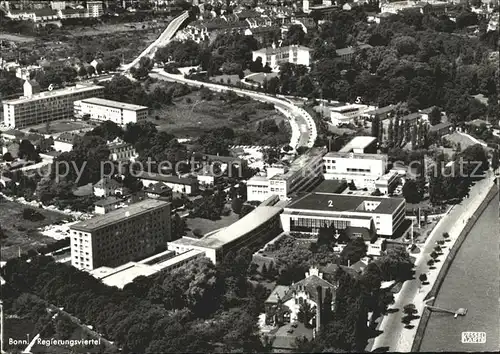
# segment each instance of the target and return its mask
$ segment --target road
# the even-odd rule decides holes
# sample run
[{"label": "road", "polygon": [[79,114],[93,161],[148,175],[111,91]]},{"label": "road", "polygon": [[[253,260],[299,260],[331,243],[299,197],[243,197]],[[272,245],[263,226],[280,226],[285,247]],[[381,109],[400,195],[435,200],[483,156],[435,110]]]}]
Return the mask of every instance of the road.
[{"label": "road", "polygon": [[152,43],[136,58],[130,63],[121,67],[126,72],[139,63],[141,58],[147,56],[153,58],[155,54],[158,47],[165,46],[173,37],[177,31],[184,22],[189,16],[188,12],[186,11],[171,21],[167,27],[158,38],[157,40]]},{"label": "road", "polygon": [[[303,109],[285,100],[269,95],[249,90],[226,86],[217,84],[198,81],[187,79],[180,75],[167,73],[161,69],[154,69],[150,76],[160,79],[177,82],[199,87],[203,86],[215,91],[226,91],[230,90],[239,95],[244,95],[256,100],[272,104],[289,118],[292,128],[292,138],[291,147],[296,148],[302,146],[311,147],[313,146],[317,135],[316,126],[311,116]],[[296,134],[296,139],[293,138]]]},{"label": "road", "polygon": [[[471,188],[469,198],[464,200],[459,204],[454,206],[448,214],[440,220],[423,246],[423,252],[420,253],[415,265],[415,279],[411,280],[405,282],[401,290],[395,297],[395,303],[391,307],[399,311],[384,316],[378,330],[383,331],[374,341],[372,348],[382,350],[382,348],[392,352],[410,352],[418,323],[414,321],[411,323],[416,327],[412,329],[405,329],[402,320],[404,306],[411,303],[415,304],[418,311],[418,315],[422,315],[423,305],[423,300],[430,289],[445,258],[444,255],[439,257],[441,261],[436,265],[436,269],[430,273],[427,262],[430,258],[428,255],[433,251],[437,241],[442,239],[442,233],[448,232],[452,241],[447,244],[449,248],[465,226],[465,221],[469,219],[483,200],[493,182],[492,175],[478,182]],[[421,273],[428,273],[428,280],[430,284],[421,289],[421,284],[418,278]]]}]

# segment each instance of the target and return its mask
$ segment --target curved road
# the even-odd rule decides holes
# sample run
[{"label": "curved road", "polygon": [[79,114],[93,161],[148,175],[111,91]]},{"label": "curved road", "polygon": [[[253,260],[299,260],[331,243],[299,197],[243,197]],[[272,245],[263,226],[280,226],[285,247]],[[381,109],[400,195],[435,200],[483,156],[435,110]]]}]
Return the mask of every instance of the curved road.
[{"label": "curved road", "polygon": [[305,146],[309,148],[313,146],[317,135],[315,123],[309,113],[304,110],[285,100],[281,99],[265,94],[249,90],[226,86],[218,84],[204,82],[187,79],[182,75],[167,73],[161,69],[154,69],[152,76],[157,78],[186,84],[192,86],[198,87],[203,86],[215,91],[232,91],[239,95],[244,95],[260,101],[273,104],[278,110],[286,115],[290,119],[292,128],[292,147],[297,148],[301,146]]},{"label": "curved road", "polygon": [[156,52],[158,46],[165,46],[173,37],[179,28],[189,16],[188,12],[186,11],[174,19],[169,23],[167,27],[158,38],[157,40],[152,43],[135,59],[130,63],[123,66],[122,69],[126,72],[139,63],[140,59],[145,56],[153,58]]}]

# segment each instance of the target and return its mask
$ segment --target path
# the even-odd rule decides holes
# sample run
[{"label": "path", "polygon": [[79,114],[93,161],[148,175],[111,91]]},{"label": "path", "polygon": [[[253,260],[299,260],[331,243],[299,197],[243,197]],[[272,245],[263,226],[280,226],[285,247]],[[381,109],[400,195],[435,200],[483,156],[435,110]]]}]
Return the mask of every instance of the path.
[{"label": "path", "polygon": [[[423,251],[417,257],[415,264],[415,279],[406,281],[401,290],[395,297],[395,302],[392,308],[400,310],[384,316],[378,329],[383,332],[373,342],[373,349],[383,348],[393,352],[410,352],[418,325],[419,319],[412,321],[413,329],[405,329],[402,322],[403,312],[403,307],[408,304],[413,303],[418,311],[418,315],[422,314],[424,306],[423,301],[433,285],[450,249],[465,226],[465,221],[470,219],[486,196],[493,181],[493,174],[489,172],[488,177],[476,183],[470,190],[470,197],[452,208],[444,218],[440,220],[423,246]],[[430,270],[427,263],[433,250],[436,245],[436,241],[441,240],[443,232],[449,232],[451,242],[446,242],[446,246],[443,250],[444,254],[439,256],[440,262],[435,264],[436,269]],[[422,287],[418,278],[421,273],[426,273],[428,278],[428,284]]]}]

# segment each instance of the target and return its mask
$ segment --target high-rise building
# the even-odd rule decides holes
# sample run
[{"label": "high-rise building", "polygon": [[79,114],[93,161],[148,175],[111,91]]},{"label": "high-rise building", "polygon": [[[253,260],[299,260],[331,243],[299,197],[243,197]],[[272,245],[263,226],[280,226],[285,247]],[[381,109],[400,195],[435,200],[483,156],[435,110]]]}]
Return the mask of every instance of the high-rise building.
[{"label": "high-rise building", "polygon": [[85,270],[92,270],[103,266],[110,267],[116,267],[128,262],[138,260],[151,255],[155,253],[159,247],[166,245],[170,241],[171,209],[170,203],[163,201],[151,199],[147,199],[124,208],[113,211],[76,224],[70,227],[71,239],[71,262],[74,267]]},{"label": "high-rise building", "polygon": [[4,120],[4,124],[9,127],[24,127],[42,123],[59,119],[70,119],[74,117],[74,110],[73,105],[74,101],[96,96],[101,97],[104,92],[104,87],[93,85],[79,85],[51,91],[38,92],[39,88],[30,81],[26,81],[24,85],[24,96],[17,99],[3,101]]},{"label": "high-rise building", "polygon": [[87,10],[89,14],[89,17],[99,17],[103,15],[103,2],[101,1],[88,1],[86,2],[87,6]]}]

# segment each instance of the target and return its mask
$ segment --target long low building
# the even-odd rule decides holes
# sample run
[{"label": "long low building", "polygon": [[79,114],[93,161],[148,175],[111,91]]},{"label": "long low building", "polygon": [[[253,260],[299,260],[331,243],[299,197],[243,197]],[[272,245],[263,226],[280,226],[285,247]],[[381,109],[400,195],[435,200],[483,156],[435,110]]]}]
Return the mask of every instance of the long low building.
[{"label": "long low building", "polygon": [[74,117],[83,118],[87,116],[90,120],[102,122],[109,120],[121,126],[125,126],[129,123],[136,123],[146,121],[148,114],[148,107],[104,99],[95,97],[74,101]]},{"label": "long low building", "polygon": [[247,246],[250,250],[257,249],[277,235],[281,232],[281,228],[279,216],[283,209],[278,207],[270,206],[264,206],[260,206],[246,216],[225,228],[207,235],[200,239],[185,237],[168,243],[168,249],[180,254],[190,250],[194,250],[203,251],[208,258],[215,264],[220,263],[228,252],[235,251]]},{"label": "long low building", "polygon": [[321,193],[313,192],[297,199],[286,206],[281,216],[282,227],[285,232],[292,232],[317,234],[321,228],[333,226],[337,229],[356,228],[362,228],[376,231],[378,236],[389,238],[406,234],[412,225],[405,222],[406,204],[404,198],[395,198],[337,194],[333,193]]},{"label": "long low building", "polygon": [[[129,262],[121,266],[115,268],[103,267],[98,268],[90,272],[95,278],[99,279],[105,284],[109,286],[115,286],[121,289],[126,285],[132,282],[136,277],[143,276],[147,277],[161,271],[172,271],[181,267],[194,260],[205,256],[204,252],[195,250],[191,250],[180,254],[176,254],[172,251],[167,251],[138,262]],[[157,260],[160,257],[165,259]]]},{"label": "long low building", "polygon": [[170,203],[152,199],[148,199],[122,208],[70,226],[71,244],[71,262],[74,267],[85,270],[92,270],[103,266],[114,267],[121,265],[127,262],[153,255],[158,247],[164,246],[170,240],[171,218],[171,210]]},{"label": "long low building", "polygon": [[180,177],[155,173],[142,172],[134,175],[142,181],[144,187],[148,187],[153,184],[161,183],[171,188],[173,192],[180,193],[184,193],[189,195],[197,193],[199,189],[199,185],[198,181],[196,177],[188,177],[184,178]]}]

